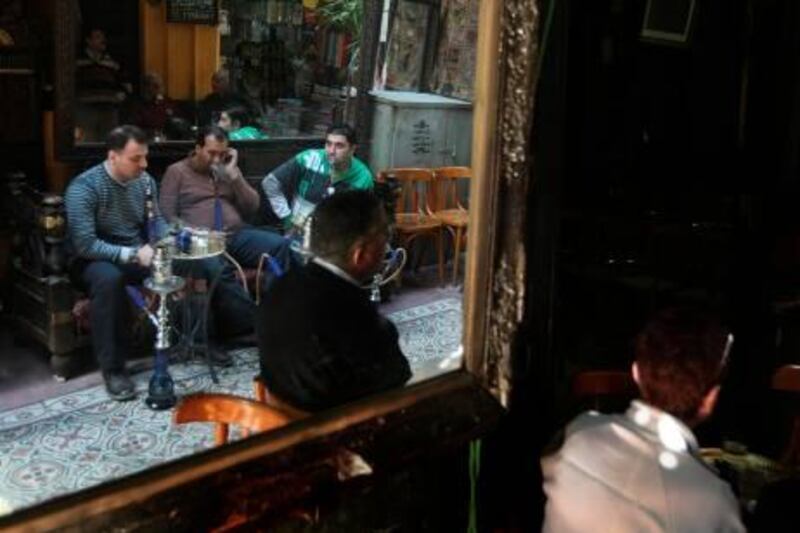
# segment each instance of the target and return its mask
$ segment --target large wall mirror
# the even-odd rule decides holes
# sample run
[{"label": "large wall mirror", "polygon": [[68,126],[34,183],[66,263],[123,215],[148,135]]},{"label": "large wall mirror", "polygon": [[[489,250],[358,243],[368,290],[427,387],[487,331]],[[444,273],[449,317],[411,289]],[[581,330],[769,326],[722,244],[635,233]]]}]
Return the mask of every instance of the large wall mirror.
[{"label": "large wall mirror", "polygon": [[357,96],[359,89],[368,90],[360,63],[362,41],[374,48],[373,36],[361,35],[366,13],[361,1],[215,0],[189,2],[126,0],[112,4],[95,0],[57,1],[55,75],[56,97],[56,148],[61,157],[78,157],[103,141],[105,134],[114,124],[133,123],[145,129],[160,153],[179,141],[192,141],[199,127],[220,123],[236,142],[261,141],[320,140],[330,122],[358,122],[367,100]]},{"label": "large wall mirror", "polygon": [[273,0],[215,0],[203,2],[184,2],[127,0],[112,4],[96,0],[78,0],[74,4],[74,139],[77,144],[99,142],[115,123],[132,123],[145,129],[155,142],[191,140],[197,128],[210,124],[222,124],[236,141],[323,136],[328,123],[354,118],[354,98],[364,7],[358,1],[312,2]]},{"label": "large wall mirror", "polygon": [[[246,480],[268,479],[291,471],[305,491],[321,480],[313,471],[321,465],[341,464],[329,456],[341,448],[359,457],[359,474],[369,474],[384,461],[410,457],[421,450],[477,435],[508,400],[511,381],[510,350],[524,311],[525,263],[525,201],[529,182],[528,137],[532,120],[538,15],[534,1],[515,2],[450,0],[436,5],[445,27],[450,16],[455,21],[476,20],[478,30],[471,63],[462,70],[475,73],[472,89],[465,89],[454,56],[468,64],[469,42],[444,31],[450,61],[442,59],[451,72],[435,74],[431,79],[446,80],[448,88],[435,94],[467,95],[472,106],[472,136],[468,151],[473,177],[468,186],[468,223],[463,281],[449,283],[451,260],[447,283],[440,283],[436,261],[429,270],[434,283],[425,281],[425,257],[434,253],[424,248],[415,254],[424,267],[405,282],[382,311],[396,324],[414,375],[406,386],[292,421],[276,430],[247,436],[233,432],[230,444],[215,447],[211,424],[175,425],[170,412],[151,412],[140,401],[121,404],[108,401],[101,395],[43,402],[36,412],[0,412],[0,444],[3,448],[2,471],[17,484],[0,496],[5,516],[0,525],[25,525],[34,529],[61,527],[103,528],[134,521],[147,530],[177,520],[192,529],[191,505],[210,505],[215,498],[226,499],[217,506],[220,524],[229,522],[254,493],[239,497],[228,491]],[[252,398],[252,379],[258,371],[257,354],[238,352],[236,366],[220,374],[220,388]],[[291,32],[304,33],[298,13],[283,5],[276,14],[271,2],[231,2],[220,21],[236,33],[236,6],[265,10]],[[177,373],[179,394],[215,390],[201,364],[197,372]],[[363,26],[380,36],[384,10],[391,2],[364,0]],[[81,45],[76,27],[59,29],[60,52],[69,55]],[[279,483],[265,482],[256,491],[262,503],[286,489]],[[432,165],[443,166],[464,155],[449,148]],[[76,14],[77,0],[57,0],[61,12]],[[271,30],[245,23],[243,32],[260,32],[271,43]],[[57,104],[71,128],[76,124],[72,111]],[[360,56],[373,63],[379,55],[379,45]],[[136,8],[144,11],[164,2],[141,1]],[[392,442],[394,453],[376,452],[375,447]],[[333,479],[346,480],[354,472],[338,470]],[[88,448],[82,443],[88,439],[96,442]]]}]

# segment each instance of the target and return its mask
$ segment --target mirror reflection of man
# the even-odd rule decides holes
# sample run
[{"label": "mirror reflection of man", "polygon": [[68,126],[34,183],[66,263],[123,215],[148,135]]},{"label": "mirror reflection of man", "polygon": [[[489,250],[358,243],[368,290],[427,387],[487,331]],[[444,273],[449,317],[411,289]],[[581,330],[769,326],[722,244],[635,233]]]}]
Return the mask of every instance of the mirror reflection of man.
[{"label": "mirror reflection of man", "polygon": [[[179,221],[193,227],[227,232],[226,251],[245,268],[257,268],[262,255],[267,252],[285,269],[289,260],[289,246],[287,240],[277,234],[250,226],[245,220],[258,210],[260,200],[257,191],[247,182],[238,166],[238,152],[229,146],[226,132],[217,126],[207,126],[198,133],[194,151],[187,157],[167,168],[162,181],[160,205],[166,219],[171,222]],[[222,276],[212,301],[216,314],[215,320],[221,333],[233,336],[252,331],[254,304],[236,278],[232,269],[222,257],[216,257],[201,261],[204,275],[211,279],[218,275]],[[223,365],[227,362],[227,356],[220,352],[215,355]]]},{"label": "mirror reflection of man", "polygon": [[122,102],[131,90],[131,86],[123,81],[122,71],[119,63],[111,57],[107,49],[107,39],[104,31],[98,28],[93,28],[86,34],[84,50],[76,60],[78,97],[85,101],[94,100],[105,103]]},{"label": "mirror reflection of man", "polygon": [[258,140],[267,139],[268,137],[254,122],[245,108],[239,106],[223,110],[220,114],[218,125],[227,132],[230,140],[235,141]]},{"label": "mirror reflection of man", "polygon": [[[156,183],[146,171],[148,150],[146,134],[136,126],[115,127],[107,136],[107,157],[104,162],[89,169],[73,179],[66,191],[65,199],[70,243],[74,256],[70,264],[70,272],[74,282],[88,291],[91,302],[90,319],[92,346],[110,397],[116,400],[127,400],[135,397],[135,387],[125,367],[130,345],[130,304],[125,286],[129,284],[138,285],[148,276],[154,250],[148,243],[166,233],[166,226],[155,205]],[[150,199],[153,219],[148,223],[147,204]]]},{"label": "mirror reflection of man", "polygon": [[314,256],[308,264],[294,268],[274,283],[261,300],[256,323],[260,349],[261,376],[271,393],[296,408],[315,411],[345,403],[367,395],[402,385],[411,377],[410,367],[399,346],[397,328],[381,315],[362,286],[381,268],[389,235],[388,217],[382,203],[369,191],[350,190],[325,198],[317,207],[312,220],[310,246]]},{"label": "mirror reflection of man", "polygon": [[140,98],[131,104],[130,115],[130,121],[147,132],[156,142],[164,139],[169,120],[177,117],[178,111],[177,103],[166,95],[163,81],[157,73],[149,72],[144,76]]},{"label": "mirror reflection of man", "polygon": [[306,219],[320,201],[336,192],[353,189],[360,190],[371,190],[375,186],[372,174],[367,166],[360,160],[354,156],[357,146],[356,133],[349,125],[332,125],[326,132],[325,149],[312,149],[301,152],[267,175],[262,181],[262,188],[275,215],[280,219],[284,229],[288,230],[294,227],[302,227]]},{"label": "mirror reflection of man", "polygon": [[201,127],[217,123],[221,112],[226,109],[233,107],[244,107],[250,115],[255,115],[253,106],[246,98],[234,91],[231,85],[229,72],[224,69],[220,69],[213,74],[211,80],[211,92],[200,102],[198,113],[198,123]]}]

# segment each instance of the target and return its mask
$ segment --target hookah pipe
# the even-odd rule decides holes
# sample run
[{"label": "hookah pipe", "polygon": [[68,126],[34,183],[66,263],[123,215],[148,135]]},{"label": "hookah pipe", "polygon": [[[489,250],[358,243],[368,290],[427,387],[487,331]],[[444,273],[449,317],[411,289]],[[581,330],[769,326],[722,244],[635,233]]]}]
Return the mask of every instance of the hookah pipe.
[{"label": "hookah pipe", "polygon": [[[387,255],[389,256],[382,271],[374,275],[370,284],[362,288],[370,288],[370,301],[377,304],[381,302],[381,287],[389,283],[398,277],[405,265],[407,260],[407,251],[403,248],[390,249],[387,244]],[[394,272],[391,271],[394,267]]]},{"label": "hookah pipe", "polygon": [[[169,409],[178,402],[174,390],[174,382],[168,370],[168,361],[165,351],[171,346],[169,316],[167,301],[169,295],[183,287],[184,279],[172,274],[171,258],[164,247],[155,246],[151,269],[152,276],[145,280],[145,286],[159,295],[159,304],[155,315],[146,309],[146,305],[140,293],[132,287],[126,287],[127,292],[136,305],[145,311],[151,322],[155,325],[156,331],[154,371],[148,386],[148,395],[144,403],[153,410]],[[154,206],[152,190],[148,184],[145,204],[148,242],[153,246],[156,239]]]},{"label": "hookah pipe", "polygon": [[144,312],[147,317],[154,326],[158,328],[158,319],[149,309],[143,295],[141,293],[138,289],[130,285],[125,285],[126,292],[137,308]]}]

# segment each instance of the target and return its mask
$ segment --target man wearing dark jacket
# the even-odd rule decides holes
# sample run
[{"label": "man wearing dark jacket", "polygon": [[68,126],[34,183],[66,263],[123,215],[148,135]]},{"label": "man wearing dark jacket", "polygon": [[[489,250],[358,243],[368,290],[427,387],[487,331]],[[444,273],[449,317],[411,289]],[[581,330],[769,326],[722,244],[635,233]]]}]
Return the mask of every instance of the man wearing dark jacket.
[{"label": "man wearing dark jacket", "polygon": [[411,377],[410,367],[399,346],[397,328],[380,314],[362,286],[380,268],[388,238],[387,216],[379,200],[369,191],[346,191],[329,196],[317,206],[313,216],[310,247],[314,257],[306,266],[290,270],[285,276],[277,280],[261,301],[257,321],[262,379],[273,394],[297,408],[309,411],[316,411],[348,402],[367,395],[402,385]]}]

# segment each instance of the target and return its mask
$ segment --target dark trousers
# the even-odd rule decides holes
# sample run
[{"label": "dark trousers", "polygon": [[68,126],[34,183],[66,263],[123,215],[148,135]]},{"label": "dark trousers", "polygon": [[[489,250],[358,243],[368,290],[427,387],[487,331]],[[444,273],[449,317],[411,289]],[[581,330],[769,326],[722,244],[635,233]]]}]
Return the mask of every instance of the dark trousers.
[{"label": "dark trousers", "polygon": [[227,250],[230,255],[245,268],[256,268],[263,253],[267,253],[277,260],[284,270],[288,269],[291,257],[288,239],[273,231],[249,227],[245,227],[235,232],[227,241]]},{"label": "dark trousers", "polygon": [[94,354],[101,370],[105,372],[122,370],[128,357],[131,343],[131,324],[133,320],[131,302],[125,288],[126,285],[140,285],[149,274],[149,270],[133,264],[120,265],[106,261],[91,261],[76,259],[71,268],[72,280],[88,292],[91,302],[90,316],[91,336]]},{"label": "dark trousers", "polygon": [[[217,278],[217,284],[212,299],[213,318],[210,322],[212,328],[211,337],[242,335],[253,330],[255,305],[236,276],[236,272],[226,259],[220,256],[201,260],[177,261],[173,266],[176,274],[184,276],[203,277],[211,283]],[[257,268],[262,254],[266,253],[275,258],[284,270],[290,267],[291,256],[288,240],[276,232],[249,227],[245,227],[233,233],[226,242],[226,251],[244,268]],[[269,285],[275,278],[265,265],[262,289]]]}]

